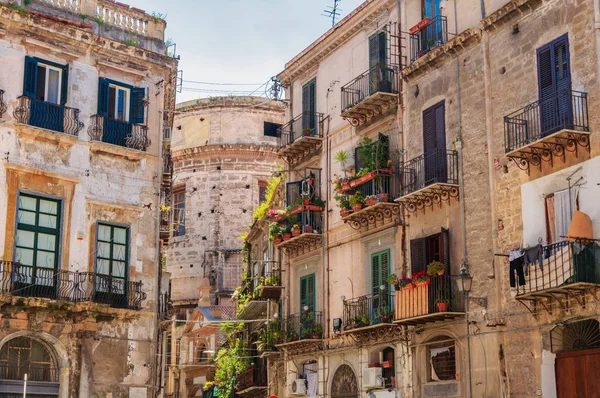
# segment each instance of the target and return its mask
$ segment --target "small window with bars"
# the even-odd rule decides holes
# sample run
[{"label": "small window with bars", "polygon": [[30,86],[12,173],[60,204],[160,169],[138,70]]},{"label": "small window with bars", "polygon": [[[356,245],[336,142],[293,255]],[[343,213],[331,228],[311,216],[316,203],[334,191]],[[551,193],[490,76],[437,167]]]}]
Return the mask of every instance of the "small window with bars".
[{"label": "small window with bars", "polygon": [[447,336],[440,336],[431,341],[428,345],[427,350],[427,358],[429,362],[429,381],[435,382],[440,381],[456,380],[456,368],[455,345],[453,339]]}]

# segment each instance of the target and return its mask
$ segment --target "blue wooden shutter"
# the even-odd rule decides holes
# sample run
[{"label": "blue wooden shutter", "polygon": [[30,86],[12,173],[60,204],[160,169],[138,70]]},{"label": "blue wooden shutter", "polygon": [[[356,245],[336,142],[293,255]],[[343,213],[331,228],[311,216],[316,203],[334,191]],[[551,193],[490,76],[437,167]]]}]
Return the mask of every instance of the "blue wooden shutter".
[{"label": "blue wooden shutter", "polygon": [[144,124],[144,110],[145,88],[132,88],[131,92],[130,113],[130,123],[137,124]]},{"label": "blue wooden shutter", "polygon": [[101,116],[108,117],[109,105],[109,83],[108,79],[103,78],[99,78],[98,102],[98,109],[97,113]]},{"label": "blue wooden shutter", "polygon": [[69,73],[69,64],[62,66],[62,73],[61,90],[61,94],[60,101],[61,105],[65,105],[67,103],[69,84],[69,79],[68,81]]},{"label": "blue wooden shutter", "polygon": [[24,77],[23,94],[28,97],[32,98],[36,98],[37,82],[37,72],[38,62],[34,57],[25,56]]}]

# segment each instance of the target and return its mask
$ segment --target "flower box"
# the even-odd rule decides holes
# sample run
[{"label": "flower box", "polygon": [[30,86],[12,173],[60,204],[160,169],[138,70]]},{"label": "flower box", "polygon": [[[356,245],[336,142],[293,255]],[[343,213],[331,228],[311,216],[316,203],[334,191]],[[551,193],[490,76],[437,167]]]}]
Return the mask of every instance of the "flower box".
[{"label": "flower box", "polygon": [[381,364],[383,368],[391,368],[393,365],[393,361],[383,361],[382,364]]},{"label": "flower box", "polygon": [[282,240],[283,240],[281,236],[278,236],[274,238],[274,242],[276,245],[282,242]]},{"label": "flower box", "polygon": [[284,234],[283,235],[283,240],[285,241],[290,240],[292,236],[291,233],[286,233]]},{"label": "flower box", "polygon": [[430,23],[430,18],[425,18],[422,20],[414,26],[409,29],[409,33],[411,34],[415,34],[416,33],[422,29]]},{"label": "flower box", "polygon": [[361,210],[362,208],[362,204],[354,204],[356,205],[352,205],[351,207],[353,211],[353,212],[357,212]]},{"label": "flower box", "polygon": [[292,232],[292,236],[294,236],[295,237],[300,235],[301,234],[301,230],[299,228],[297,229],[293,229]]},{"label": "flower box", "polygon": [[377,198],[375,197],[371,197],[365,200],[365,202],[366,206],[372,206],[376,204],[377,202]]},{"label": "flower box", "polygon": [[432,282],[431,281],[430,279],[426,279],[426,280],[419,281],[415,281],[414,284],[418,287],[428,285]]},{"label": "flower box", "polygon": [[414,284],[410,283],[406,285],[402,288],[403,292],[405,290],[410,290],[414,288],[415,288]]}]

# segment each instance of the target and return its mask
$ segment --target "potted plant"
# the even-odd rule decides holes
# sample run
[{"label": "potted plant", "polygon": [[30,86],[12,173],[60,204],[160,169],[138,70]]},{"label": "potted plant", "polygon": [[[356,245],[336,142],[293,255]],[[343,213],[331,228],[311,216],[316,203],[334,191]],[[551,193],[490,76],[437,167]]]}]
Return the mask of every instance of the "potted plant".
[{"label": "potted plant", "polygon": [[385,203],[389,202],[389,193],[380,193],[376,195],[377,201],[379,203]]},{"label": "potted plant", "polygon": [[392,319],[392,310],[386,306],[385,306],[378,308],[378,314],[381,321],[381,322],[386,323],[390,323]]},{"label": "potted plant", "polygon": [[312,339],[320,339],[322,338],[323,330],[320,324],[315,324],[312,329],[312,333],[311,335]]},{"label": "potted plant", "polygon": [[391,284],[396,286],[399,284],[399,280],[396,274],[395,273],[391,273],[386,280],[386,283]]},{"label": "potted plant", "polygon": [[295,237],[300,235],[301,233],[301,229],[299,224],[294,224],[291,229],[292,235],[293,236]]},{"label": "potted plant", "polygon": [[292,236],[291,231],[289,228],[290,227],[286,227],[282,235],[284,241],[290,240]]},{"label": "potted plant", "polygon": [[412,276],[412,280],[417,287],[422,286],[424,286],[430,284],[430,281],[429,276],[426,271],[420,271]]},{"label": "potted plant", "polygon": [[301,131],[303,131],[303,135],[306,136],[311,136],[313,133],[313,129],[311,128],[305,128]]},{"label": "potted plant", "polygon": [[447,299],[439,299],[436,301],[436,305],[437,307],[439,312],[447,312],[449,308],[449,300]]},{"label": "potted plant", "polygon": [[368,206],[372,206],[376,204],[377,202],[377,196],[373,195],[368,195],[365,199],[365,205]]},{"label": "potted plant", "polygon": [[301,196],[302,200],[302,203],[305,205],[309,205],[311,200],[311,195],[308,193],[303,192],[300,196]]},{"label": "potted plant", "polygon": [[409,290],[415,287],[414,286],[412,279],[408,278],[401,278],[399,281],[397,289],[398,290],[402,289],[403,290]]},{"label": "potted plant", "polygon": [[307,184],[312,186],[314,183],[315,176],[314,173],[310,172],[308,177],[306,179]]},{"label": "potted plant", "polygon": [[336,163],[340,163],[344,172],[345,177],[346,175],[346,166],[350,158],[348,151],[344,150],[339,150],[335,155],[334,159]]},{"label": "potted plant", "polygon": [[433,260],[427,267],[427,272],[429,276],[434,276],[438,275],[440,276],[444,274],[445,272],[445,265],[440,262]]},{"label": "potted plant", "polygon": [[350,198],[349,202],[350,206],[354,212],[360,211],[362,208],[364,203],[364,199],[360,191],[356,191]]},{"label": "potted plant", "polygon": [[347,195],[338,194],[334,196],[334,198],[340,208],[340,213],[341,217],[345,217],[349,215],[350,213],[350,205],[349,200]]},{"label": "potted plant", "polygon": [[283,232],[283,227],[279,224],[275,222],[273,222],[269,224],[269,241],[274,241],[276,237],[281,236]]},{"label": "potted plant", "polygon": [[313,227],[310,225],[305,225],[304,228],[304,233],[313,233]]},{"label": "potted plant", "polygon": [[283,240],[283,237],[280,235],[276,236],[275,236],[273,240],[274,244],[276,245],[280,244]]}]

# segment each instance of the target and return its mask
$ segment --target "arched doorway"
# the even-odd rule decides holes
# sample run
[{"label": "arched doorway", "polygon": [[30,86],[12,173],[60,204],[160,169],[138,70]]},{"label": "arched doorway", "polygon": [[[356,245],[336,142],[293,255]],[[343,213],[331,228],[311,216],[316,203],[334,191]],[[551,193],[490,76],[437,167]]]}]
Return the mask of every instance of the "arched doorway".
[{"label": "arched doorway", "polygon": [[333,377],[331,391],[331,398],[358,398],[359,392],[357,379],[354,372],[350,366],[344,364],[337,369]]},{"label": "arched doorway", "polygon": [[17,396],[22,396],[24,387],[24,378],[27,373],[27,396],[34,393],[36,398],[49,398],[57,397],[59,393],[59,370],[54,352],[49,347],[37,340],[26,337],[17,337],[5,343],[0,349],[0,398],[11,398]]}]

